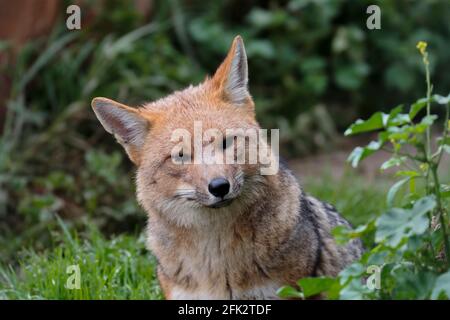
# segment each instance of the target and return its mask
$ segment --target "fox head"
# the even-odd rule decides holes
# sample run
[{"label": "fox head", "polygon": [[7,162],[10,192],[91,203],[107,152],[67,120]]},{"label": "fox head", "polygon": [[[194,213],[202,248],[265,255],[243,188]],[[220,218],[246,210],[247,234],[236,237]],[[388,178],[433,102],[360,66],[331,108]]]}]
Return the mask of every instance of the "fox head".
[{"label": "fox head", "polygon": [[[137,167],[137,194],[140,204],[148,211],[156,211],[180,225],[190,225],[207,220],[210,215],[218,215],[218,211],[238,212],[255,202],[262,193],[260,189],[270,177],[261,177],[258,163],[210,162],[211,154],[207,152],[213,148],[216,156],[230,150],[235,160],[239,152],[237,139],[239,134],[229,135],[228,129],[238,129],[243,131],[260,129],[255,117],[254,103],[248,89],[248,70],[246,52],[241,37],[237,36],[234,40],[227,56],[214,75],[195,87],[191,86],[159,100],[146,104],[139,108],[135,108],[101,97],[93,99],[92,106],[97,117],[107,132],[111,133],[124,148],[130,159]],[[204,133],[200,142],[192,141],[199,132],[199,125]],[[244,141],[244,151],[248,151],[249,144]]]}]

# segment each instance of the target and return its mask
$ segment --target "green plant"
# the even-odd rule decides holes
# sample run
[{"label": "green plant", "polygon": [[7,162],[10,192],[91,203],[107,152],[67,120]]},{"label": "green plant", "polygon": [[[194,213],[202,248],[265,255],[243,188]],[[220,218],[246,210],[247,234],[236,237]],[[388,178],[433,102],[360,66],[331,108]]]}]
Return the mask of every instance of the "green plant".
[{"label": "green plant", "polygon": [[[245,40],[249,64],[250,89],[256,100],[258,117],[264,127],[276,127],[281,129],[284,154],[309,154],[311,150],[328,148],[336,135],[333,130],[346,128],[355,116],[364,117],[390,104],[417,99],[422,83],[420,63],[414,58],[412,44],[425,37],[435,49],[433,69],[448,69],[450,62],[448,53],[449,21],[450,5],[442,1],[427,2],[411,0],[407,7],[400,1],[363,0],[359,1],[337,0],[312,1],[308,0],[290,0],[286,1],[255,1],[244,4],[238,1],[210,2],[198,1],[180,2],[189,34],[193,41],[197,61],[211,71],[223,55],[235,34],[241,34]],[[374,4],[378,5],[383,14],[381,31],[368,31],[365,26],[366,8]],[[439,90],[449,87],[450,83],[446,73],[442,72],[436,75]],[[382,99],[373,99],[379,92],[386,92]],[[317,116],[317,106],[322,106],[324,112]]]},{"label": "green plant", "polygon": [[[362,258],[345,269],[335,278],[323,277],[302,279],[297,282],[301,290],[291,287],[282,287],[278,293],[283,296],[308,297],[324,292],[332,299],[428,299],[450,298],[450,256],[448,207],[450,195],[450,185],[442,182],[442,167],[443,153],[450,153],[450,123],[449,119],[450,96],[432,95],[427,44],[421,41],[417,45],[425,67],[426,83],[426,97],[411,105],[408,113],[403,113],[403,107],[399,106],[393,109],[387,114],[380,112],[374,114],[367,120],[359,120],[349,127],[345,134],[350,135],[373,131],[378,131],[378,140],[373,141],[364,147],[357,147],[350,155],[348,161],[355,167],[365,158],[381,150],[388,152],[393,156],[381,165],[382,170],[396,168],[395,176],[401,179],[390,188],[387,194],[387,204],[388,208],[386,212],[353,230],[341,227],[335,228],[333,232],[337,242],[344,244],[352,238],[373,235],[375,246],[367,251]],[[430,113],[432,102],[443,108],[444,116],[442,135],[436,138],[435,149],[432,143],[432,126],[439,116]],[[394,199],[399,189],[409,184],[406,195],[401,201],[401,207],[393,207]],[[369,281],[375,280],[379,275],[381,282],[379,287],[371,287],[366,284],[365,277]],[[422,119],[417,122],[416,118],[423,109],[427,112]],[[378,274],[370,275],[376,269]]]},{"label": "green plant", "polygon": [[[98,28],[88,27],[78,32],[67,32],[63,25],[57,25],[47,41],[37,40],[26,44],[15,57],[14,64],[0,62],[1,73],[11,81],[11,88],[6,104],[5,120],[0,137],[0,261],[10,261],[15,259],[15,252],[21,248],[31,246],[40,250],[48,246],[51,239],[50,230],[54,230],[56,213],[66,220],[75,220],[88,214],[103,233],[135,231],[144,222],[145,216],[137,206],[132,178],[132,166],[114,151],[115,142],[101,131],[89,105],[93,96],[110,96],[135,104],[148,100],[153,100],[194,80],[199,70],[194,70],[187,61],[172,45],[166,33],[169,24],[163,19],[137,27],[135,23],[129,24],[130,14],[123,10],[123,2],[108,3],[109,14],[100,16],[94,21]],[[0,48],[2,55],[12,55],[11,48],[2,42]],[[98,39],[99,27],[112,25],[109,32]],[[109,6],[119,6],[114,9]]]},{"label": "green plant", "polygon": [[[86,220],[85,223],[90,226],[83,235],[74,231],[65,223],[57,217],[58,228],[52,237],[52,246],[41,252],[30,249],[20,251],[20,261],[19,270],[15,267],[0,264],[0,299],[126,299],[161,299],[162,295],[156,277],[156,261],[146,250],[144,237],[138,237],[131,235],[121,235],[108,240],[98,231],[92,221]],[[70,277],[73,273],[68,271],[70,266],[77,266],[79,270],[80,288],[71,289],[66,287]]]}]

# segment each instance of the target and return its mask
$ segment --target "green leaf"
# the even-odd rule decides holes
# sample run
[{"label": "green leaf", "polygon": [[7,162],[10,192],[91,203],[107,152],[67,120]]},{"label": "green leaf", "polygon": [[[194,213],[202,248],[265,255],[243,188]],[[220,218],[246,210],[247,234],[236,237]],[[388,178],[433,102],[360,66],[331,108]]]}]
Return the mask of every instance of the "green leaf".
[{"label": "green leaf", "polygon": [[388,245],[395,247],[405,238],[410,236],[423,234],[427,229],[429,225],[429,220],[426,213],[432,210],[436,206],[436,202],[433,196],[428,196],[417,200],[412,209],[392,208],[376,220],[376,224],[377,228],[375,236],[375,241],[378,242],[386,241]]},{"label": "green leaf", "polygon": [[443,145],[439,148],[442,148],[446,153],[450,154],[450,146],[448,145]]},{"label": "green leaf", "polygon": [[427,127],[432,125],[437,118],[438,118],[437,115],[428,115],[430,116],[426,116],[423,118],[422,119],[420,124],[427,126]]},{"label": "green leaf", "polygon": [[369,156],[381,148],[383,144],[379,141],[372,141],[365,147],[356,147],[349,156],[347,160],[349,162],[350,162],[353,167],[357,167],[360,161],[361,161]]},{"label": "green leaf", "polygon": [[389,114],[388,121],[388,122],[396,117],[403,109],[403,105],[398,105],[398,106],[392,109]]},{"label": "green leaf", "polygon": [[306,297],[310,297],[329,290],[337,280],[333,278],[325,277],[317,277],[313,278],[304,278],[300,279],[297,283],[302,289],[305,298]]},{"label": "green leaf", "polygon": [[347,129],[344,134],[346,136],[355,134],[365,132],[371,131],[383,128],[386,123],[389,116],[381,112],[377,112],[371,116],[368,120],[364,120],[360,119],[358,120]]},{"label": "green leaf", "polygon": [[427,99],[425,98],[423,98],[418,100],[413,104],[412,104],[410,109],[409,116],[410,120],[413,120],[416,116],[427,104]]},{"label": "green leaf", "polygon": [[[445,273],[441,275],[436,279],[434,288],[431,295],[431,299],[438,299],[445,298],[449,299],[450,297],[450,270]],[[446,297],[443,296],[445,295]]]},{"label": "green leaf", "polygon": [[360,278],[354,278],[345,286],[341,289],[339,298],[342,300],[360,300],[364,299],[364,295],[370,293],[370,291],[367,287],[361,280]]},{"label": "green leaf", "polygon": [[446,136],[448,137],[443,138],[445,137],[439,137],[437,140],[439,145],[450,145],[450,136]]},{"label": "green leaf", "polygon": [[343,225],[339,225],[332,229],[331,232],[336,241],[336,243],[340,245],[344,245],[349,241],[352,239],[356,238],[360,238],[361,236],[365,234],[373,228],[373,225],[370,220],[370,222],[364,225],[359,226],[355,229],[351,229],[348,227]]},{"label": "green leaf", "polygon": [[402,268],[395,272],[396,283],[396,287],[394,289],[394,297],[397,299],[416,299],[421,300],[425,299],[429,297],[435,283],[436,276],[433,273],[425,271],[412,272],[409,268]]},{"label": "green leaf", "polygon": [[434,197],[435,196],[427,196],[420,199],[415,202],[413,207],[411,210],[413,214],[414,215],[422,215],[434,209],[436,205],[436,201]]},{"label": "green leaf", "polygon": [[331,230],[331,234],[332,234],[337,244],[342,245],[346,244],[350,239],[349,234],[349,229],[347,226],[343,225],[339,225],[337,226]]},{"label": "green leaf", "polygon": [[294,288],[290,286],[284,286],[277,290],[277,295],[282,298],[304,298],[304,297],[303,293]]},{"label": "green leaf", "polygon": [[439,104],[444,104],[442,105],[449,104],[450,100],[450,95],[449,93],[446,97],[436,94],[433,96],[434,100],[435,101]]},{"label": "green leaf", "polygon": [[409,177],[396,182],[389,190],[387,196],[387,205],[388,207],[392,207],[395,197],[395,196],[402,186],[410,180],[410,177]]},{"label": "green leaf", "polygon": [[386,170],[394,166],[399,166],[406,161],[407,158],[403,156],[402,157],[394,156],[393,157],[383,163],[380,168],[382,170]]},{"label": "green leaf", "polygon": [[388,134],[387,139],[391,141],[400,142],[405,141],[409,138],[410,134],[409,130],[409,126],[404,126],[400,128],[396,127],[393,127],[389,128],[387,132]]},{"label": "green leaf", "polygon": [[388,126],[400,126],[410,122],[410,118],[408,114],[406,114],[400,113],[402,114],[399,114],[394,118],[388,122]]},{"label": "green leaf", "polygon": [[366,271],[366,270],[363,265],[359,262],[354,262],[349,266],[342,270],[339,274],[340,282],[343,285],[347,285],[348,281],[354,278],[362,279],[361,278],[361,277]]},{"label": "green leaf", "polygon": [[441,184],[441,196],[442,198],[446,198],[450,197],[450,185],[446,184]]},{"label": "green leaf", "polygon": [[383,265],[386,261],[389,254],[389,252],[385,251],[379,251],[381,252],[374,251],[372,252],[370,252],[370,254],[367,259],[367,265]]},{"label": "green leaf", "polygon": [[421,175],[418,172],[410,170],[400,170],[395,173],[395,176],[398,177],[402,176],[405,177],[417,177]]},{"label": "green leaf", "polygon": [[356,168],[361,160],[362,159],[367,156],[369,155],[363,153],[365,152],[365,151],[363,147],[356,147],[349,156],[347,160],[347,161],[351,163],[352,167]]},{"label": "green leaf", "polygon": [[410,119],[409,114],[402,114],[401,112],[403,109],[403,105],[399,105],[390,111],[387,121],[387,125],[386,123],[385,126],[398,126],[410,122]]}]

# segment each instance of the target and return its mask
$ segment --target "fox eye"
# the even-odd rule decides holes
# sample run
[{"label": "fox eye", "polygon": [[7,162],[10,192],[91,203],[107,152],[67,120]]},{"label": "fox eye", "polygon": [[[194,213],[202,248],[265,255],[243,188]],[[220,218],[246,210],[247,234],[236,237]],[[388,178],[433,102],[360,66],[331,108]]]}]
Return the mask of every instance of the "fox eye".
[{"label": "fox eye", "polygon": [[189,164],[191,161],[191,157],[189,153],[190,152],[184,152],[183,149],[179,149],[181,150],[172,150],[172,152],[168,157],[168,159],[170,159],[172,163],[177,164]]}]

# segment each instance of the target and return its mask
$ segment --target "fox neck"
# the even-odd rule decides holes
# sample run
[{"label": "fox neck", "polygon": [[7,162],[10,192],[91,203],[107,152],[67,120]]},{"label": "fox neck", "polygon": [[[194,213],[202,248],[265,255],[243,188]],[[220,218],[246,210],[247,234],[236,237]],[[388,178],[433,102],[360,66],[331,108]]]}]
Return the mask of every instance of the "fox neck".
[{"label": "fox neck", "polygon": [[[190,226],[180,226],[166,219],[162,214],[155,211],[149,212],[148,237],[148,247],[157,257],[164,274],[179,288],[192,292],[196,290],[205,283],[209,283],[222,292],[228,292],[226,288],[230,285],[233,292],[239,288],[245,291],[254,286],[279,285],[287,283],[288,279],[281,279],[264,268],[272,263],[274,254],[288,239],[298,219],[300,189],[294,178],[287,172],[282,172],[278,175],[265,176],[264,181],[259,181],[260,188],[257,192],[248,194],[254,197],[254,202],[236,202],[228,207],[213,212],[207,211],[199,214],[207,216],[216,215],[208,218],[207,223]],[[218,298],[228,298],[219,294]],[[240,208],[232,207],[236,204]],[[272,284],[268,285],[269,278]]]}]

